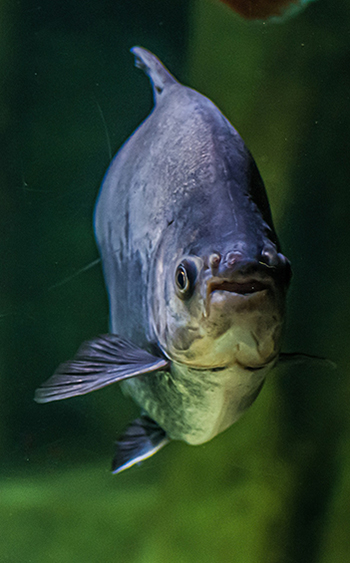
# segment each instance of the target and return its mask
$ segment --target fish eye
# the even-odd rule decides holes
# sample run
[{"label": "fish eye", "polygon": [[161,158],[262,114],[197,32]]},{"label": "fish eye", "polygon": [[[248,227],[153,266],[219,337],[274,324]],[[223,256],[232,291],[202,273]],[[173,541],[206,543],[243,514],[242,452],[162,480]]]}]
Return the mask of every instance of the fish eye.
[{"label": "fish eye", "polygon": [[187,298],[191,296],[193,291],[197,275],[197,269],[195,265],[192,260],[185,259],[177,266],[175,274],[175,281],[179,296],[182,298]]},{"label": "fish eye", "polygon": [[186,270],[183,265],[179,265],[176,271],[176,284],[180,291],[184,292],[188,289],[189,285],[189,281],[188,276]]}]

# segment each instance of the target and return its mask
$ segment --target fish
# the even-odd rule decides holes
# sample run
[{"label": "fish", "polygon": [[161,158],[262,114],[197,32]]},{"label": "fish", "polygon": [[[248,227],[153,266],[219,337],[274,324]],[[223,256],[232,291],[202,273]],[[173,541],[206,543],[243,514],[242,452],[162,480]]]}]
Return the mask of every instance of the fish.
[{"label": "fish", "polygon": [[201,445],[228,428],[250,407],[260,393],[267,375],[280,359],[287,293],[292,273],[289,260],[282,254],[263,181],[253,158],[240,135],[214,103],[198,92],[178,82],[155,55],[138,45],[132,48],[136,66],[148,76],[153,90],[154,106],[151,112],[124,144],[113,159],[102,182],[94,212],[94,228],[109,300],[110,318],[109,332],[83,343],[73,358],[61,364],[52,376],[36,390],[35,401],[45,403],[88,393],[119,381],[123,391],[140,406],[140,416],[130,424],[117,442],[112,465],[112,473],[118,473],[148,458],[172,440],[181,440],[191,445]]},{"label": "fish", "polygon": [[312,0],[220,0],[241,16],[249,20],[261,20],[271,18],[275,19],[275,20],[295,15],[306,7]]}]

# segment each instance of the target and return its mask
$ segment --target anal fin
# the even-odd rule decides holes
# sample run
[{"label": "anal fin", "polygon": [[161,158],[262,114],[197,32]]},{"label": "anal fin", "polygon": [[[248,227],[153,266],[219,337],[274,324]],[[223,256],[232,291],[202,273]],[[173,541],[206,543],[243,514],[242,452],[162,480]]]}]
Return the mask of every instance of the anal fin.
[{"label": "anal fin", "polygon": [[116,474],[150,457],[168,443],[169,439],[163,429],[154,421],[145,414],[133,421],[122,436],[116,443],[116,452],[112,464],[112,472]]}]

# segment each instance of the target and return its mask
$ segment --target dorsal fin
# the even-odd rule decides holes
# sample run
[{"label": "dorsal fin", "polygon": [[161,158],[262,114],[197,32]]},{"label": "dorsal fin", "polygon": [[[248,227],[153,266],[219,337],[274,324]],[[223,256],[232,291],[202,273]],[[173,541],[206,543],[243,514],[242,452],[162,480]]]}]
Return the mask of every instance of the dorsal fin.
[{"label": "dorsal fin", "polygon": [[134,46],[130,51],[135,55],[135,67],[142,69],[149,78],[151,82],[153,90],[155,103],[165,88],[173,84],[177,83],[177,81],[164,66],[156,56],[149,51],[139,46]]}]

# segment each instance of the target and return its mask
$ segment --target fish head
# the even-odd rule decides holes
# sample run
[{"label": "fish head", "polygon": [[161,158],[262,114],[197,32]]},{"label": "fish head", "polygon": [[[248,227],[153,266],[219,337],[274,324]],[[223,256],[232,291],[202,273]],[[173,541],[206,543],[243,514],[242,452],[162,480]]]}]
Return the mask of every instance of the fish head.
[{"label": "fish head", "polygon": [[285,309],[286,292],[291,278],[290,262],[278,249],[276,244],[268,238],[260,244],[249,245],[242,240],[228,244],[226,240],[216,246],[205,244],[201,251],[198,244],[189,246],[189,253],[182,249],[169,255],[158,256],[153,296],[153,327],[159,346],[169,359],[193,367],[211,369],[225,368],[238,363],[244,367],[258,369],[276,362],[280,348]]},{"label": "fish head", "polygon": [[[144,269],[147,273],[146,319],[149,324],[148,342],[156,342],[169,359],[196,368],[221,368],[240,363],[244,366],[262,366],[276,361],[280,347],[286,292],[290,278],[289,261],[281,254],[263,182],[253,158],[239,134],[212,102],[197,92],[185,87],[163,74],[159,85],[159,62],[154,62],[156,105],[144,129],[140,128],[138,134],[143,135],[142,146],[146,148],[138,173],[135,191],[140,199],[142,186],[150,186],[148,200],[135,201],[135,207],[140,210],[140,224],[147,204],[152,208],[139,246],[147,246],[143,256]],[[150,54],[140,63],[147,73],[152,72]],[[139,149],[136,145],[129,159],[134,162]],[[137,48],[136,55],[142,58],[146,55]]]}]

